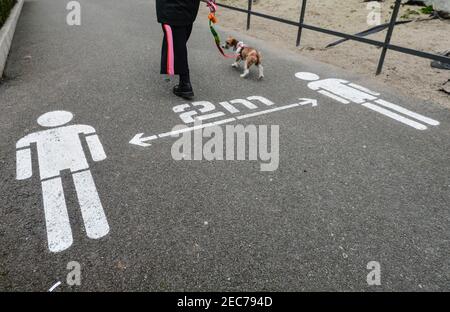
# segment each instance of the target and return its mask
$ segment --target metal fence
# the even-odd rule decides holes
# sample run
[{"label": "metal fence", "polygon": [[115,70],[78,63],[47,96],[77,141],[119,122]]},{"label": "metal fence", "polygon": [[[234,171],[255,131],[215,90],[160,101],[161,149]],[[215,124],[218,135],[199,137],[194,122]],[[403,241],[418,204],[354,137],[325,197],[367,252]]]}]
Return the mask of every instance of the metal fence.
[{"label": "metal fence", "polygon": [[378,76],[382,71],[387,52],[389,49],[395,51],[415,56],[450,64],[450,57],[440,55],[391,44],[392,35],[395,28],[401,4],[401,0],[396,0],[393,11],[387,31],[385,41],[379,41],[363,37],[363,36],[354,35],[310,25],[304,22],[307,9],[308,0],[298,0],[302,6],[298,22],[285,19],[253,11],[252,6],[254,0],[248,0],[248,8],[246,9],[236,7],[220,3],[217,3],[218,6],[228,9],[241,12],[247,14],[247,30],[249,30],[251,26],[251,19],[252,15],[282,23],[289,25],[298,27],[298,32],[296,45],[300,47],[303,29],[319,32],[339,37],[364,43],[382,48],[382,49],[376,72]]}]

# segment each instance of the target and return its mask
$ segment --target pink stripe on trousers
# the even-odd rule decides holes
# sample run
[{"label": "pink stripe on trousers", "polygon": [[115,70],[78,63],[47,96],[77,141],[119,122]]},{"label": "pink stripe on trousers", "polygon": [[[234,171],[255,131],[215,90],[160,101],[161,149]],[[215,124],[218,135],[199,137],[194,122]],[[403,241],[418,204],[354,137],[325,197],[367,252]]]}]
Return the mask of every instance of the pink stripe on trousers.
[{"label": "pink stripe on trousers", "polygon": [[170,26],[166,24],[163,25],[165,31],[167,44],[168,51],[167,52],[167,74],[169,75],[173,75],[175,74],[174,65],[174,52],[173,35],[172,30]]}]

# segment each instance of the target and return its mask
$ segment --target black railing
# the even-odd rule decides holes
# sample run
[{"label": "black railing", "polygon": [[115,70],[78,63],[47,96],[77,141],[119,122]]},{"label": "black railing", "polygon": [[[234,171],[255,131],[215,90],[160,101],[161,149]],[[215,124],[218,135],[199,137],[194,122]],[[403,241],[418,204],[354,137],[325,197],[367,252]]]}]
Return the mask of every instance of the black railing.
[{"label": "black railing", "polygon": [[386,37],[384,42],[371,39],[356,35],[349,34],[333,30],[323,28],[307,24],[304,22],[307,11],[307,0],[299,0],[299,4],[302,6],[300,15],[299,22],[289,20],[253,11],[252,8],[253,0],[248,0],[248,9],[244,9],[220,3],[217,3],[218,6],[228,9],[241,12],[247,14],[247,30],[249,30],[251,26],[251,17],[252,15],[282,23],[289,25],[298,27],[298,32],[296,46],[300,46],[301,42],[303,29],[319,32],[371,45],[380,47],[382,50],[375,75],[379,75],[382,71],[387,52],[389,50],[391,50],[415,56],[450,64],[450,58],[442,55],[430,53],[413,49],[391,44],[392,35],[395,28],[401,4],[401,0],[396,0],[396,1],[388,28]]}]

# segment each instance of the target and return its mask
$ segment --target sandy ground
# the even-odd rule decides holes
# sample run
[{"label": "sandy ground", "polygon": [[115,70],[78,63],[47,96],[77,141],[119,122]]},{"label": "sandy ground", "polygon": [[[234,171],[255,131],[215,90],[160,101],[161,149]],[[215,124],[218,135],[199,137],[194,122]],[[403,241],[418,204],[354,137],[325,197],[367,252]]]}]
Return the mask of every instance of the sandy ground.
[{"label": "sandy ground", "polygon": [[[378,47],[349,41],[332,48],[324,49],[326,45],[339,39],[335,37],[312,31],[304,30],[301,47],[296,49],[295,44],[297,33],[296,27],[291,26],[252,16],[252,26],[248,34],[260,39],[272,41],[276,44],[323,62],[328,63],[369,76],[374,76],[381,51]],[[450,109],[450,96],[439,89],[450,79],[450,71],[431,68],[429,60],[392,51],[388,51],[383,73],[376,78],[407,95],[442,104]],[[367,24],[367,16],[369,12],[367,4],[360,0],[314,0],[309,1],[305,19],[308,24],[350,33],[357,33],[372,27]],[[408,19],[416,19],[413,23],[396,26],[392,40],[394,44],[434,53],[450,50],[450,20],[425,20],[429,15],[419,14],[409,14]],[[254,10],[259,12],[266,13],[295,21],[299,19],[301,0],[259,0],[254,5]],[[247,15],[221,8],[217,14],[220,26],[239,31],[245,30],[246,20]],[[382,23],[389,21],[394,0],[387,0],[381,5]],[[247,8],[247,0],[221,0],[217,2]],[[400,15],[403,19],[409,10],[419,11],[420,7],[416,6],[403,6]],[[384,41],[386,31],[367,37]],[[201,14],[207,15],[205,7]]]}]

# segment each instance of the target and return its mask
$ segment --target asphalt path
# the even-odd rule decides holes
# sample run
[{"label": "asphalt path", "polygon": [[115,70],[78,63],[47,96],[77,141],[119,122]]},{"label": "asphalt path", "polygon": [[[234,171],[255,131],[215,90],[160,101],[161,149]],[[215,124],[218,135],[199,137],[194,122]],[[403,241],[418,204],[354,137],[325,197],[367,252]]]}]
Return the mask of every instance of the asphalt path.
[{"label": "asphalt path", "polygon": [[[153,1],[81,0],[82,26],[66,25],[66,1],[25,1],[0,91],[0,217],[0,290],[46,291],[59,280],[63,283],[54,291],[357,291],[393,290],[398,291],[449,291],[450,111],[435,104],[403,96],[372,80],[279,49],[270,44],[220,29],[222,36],[231,33],[264,53],[265,79],[259,82],[256,69],[246,81],[216,51],[204,16],[199,16],[189,45],[192,80],[196,94],[195,101],[210,101],[220,110],[220,102],[259,96],[269,99],[277,107],[301,102],[300,98],[317,99],[317,106],[303,105],[231,122],[246,125],[280,125],[279,168],[272,172],[261,172],[259,161],[174,161],[171,155],[173,137],[158,138],[146,147],[130,144],[130,140],[141,132],[144,137],[165,133],[184,122],[171,108],[187,102],[171,94],[174,81],[167,81],[159,75],[160,51],[162,31],[156,20]],[[33,176],[27,180],[16,180],[16,142],[27,135],[44,129],[35,122],[43,113],[62,109],[74,114],[72,123],[94,126],[108,158],[98,162],[88,159],[94,181],[110,227],[109,234],[99,239],[87,238],[71,174],[68,170],[61,172],[73,235],[73,244],[62,252],[51,252],[48,245],[38,161],[33,144]],[[296,72],[312,72],[323,78],[339,78],[381,93],[378,97],[439,122],[435,125],[418,122],[427,129],[421,130],[356,103],[343,104],[308,87],[306,82],[295,77]],[[80,286],[67,286],[67,264],[71,261],[80,262],[82,277]],[[381,286],[369,286],[366,280],[370,260],[381,264]],[[236,116],[225,111],[227,119]]]}]

